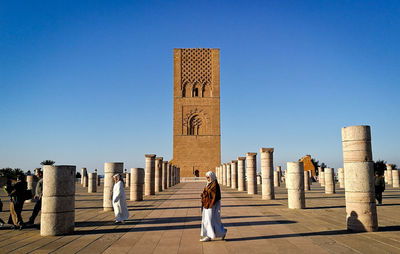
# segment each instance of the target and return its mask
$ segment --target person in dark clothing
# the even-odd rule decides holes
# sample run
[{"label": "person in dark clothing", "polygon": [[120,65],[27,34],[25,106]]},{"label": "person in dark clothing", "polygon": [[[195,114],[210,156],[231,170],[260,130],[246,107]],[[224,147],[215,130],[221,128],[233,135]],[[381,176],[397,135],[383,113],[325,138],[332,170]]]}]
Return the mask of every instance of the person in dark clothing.
[{"label": "person in dark clothing", "polygon": [[39,180],[36,186],[35,193],[35,197],[36,203],[33,210],[32,214],[28,222],[28,224],[34,224],[34,221],[38,214],[41,209],[42,200],[43,188],[43,175],[42,171],[37,171],[36,177],[37,176]]},{"label": "person in dark clothing", "polygon": [[377,200],[379,205],[383,204],[382,203],[382,193],[385,189],[385,184],[384,177],[378,174],[380,173],[376,172],[375,177],[375,194],[376,200]]},{"label": "person in dark clothing", "polygon": [[27,184],[25,180],[24,175],[21,175],[17,176],[17,181],[13,187],[11,191],[8,191],[10,198],[11,202],[10,203],[10,216],[8,222],[8,223],[13,225],[15,229],[16,228],[22,229],[23,227],[23,222],[21,214],[22,212],[27,188]]}]

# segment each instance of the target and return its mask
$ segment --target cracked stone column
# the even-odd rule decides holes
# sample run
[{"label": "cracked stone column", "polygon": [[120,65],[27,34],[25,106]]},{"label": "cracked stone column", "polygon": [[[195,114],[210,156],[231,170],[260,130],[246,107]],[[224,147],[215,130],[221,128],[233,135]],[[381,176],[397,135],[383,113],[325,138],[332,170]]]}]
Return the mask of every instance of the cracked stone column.
[{"label": "cracked stone column", "polygon": [[393,178],[392,174],[393,176],[392,171],[393,170],[392,167],[394,165],[390,164],[386,164],[387,178],[387,183],[388,185],[392,185],[393,183]]},{"label": "cracked stone column", "polygon": [[143,199],[143,189],[145,173],[143,168],[131,168],[131,172],[130,177],[131,177],[130,196],[130,200],[133,201],[142,201]]},{"label": "cracked stone column", "polygon": [[246,164],[247,185],[248,194],[256,194],[258,193],[257,188],[256,171],[257,173],[256,166],[256,157],[257,153],[247,153],[246,156],[247,163]]},{"label": "cracked stone column", "polygon": [[113,176],[118,173],[121,174],[123,173],[123,163],[121,162],[110,162],[104,164],[104,184],[103,203],[103,207],[104,211],[111,211],[113,210],[112,201],[112,197],[113,187],[114,183]]},{"label": "cracked stone column", "polygon": [[155,192],[162,192],[162,165],[163,157],[156,157],[155,160]]},{"label": "cracked stone column", "polygon": [[85,168],[81,168],[81,185],[84,185],[84,176],[87,175],[87,169]]},{"label": "cracked stone column", "polygon": [[343,154],[345,181],[345,193],[347,220],[347,229],[353,232],[378,231],[378,226],[377,213],[375,199],[374,174],[374,165],[372,155],[371,141],[370,126],[364,126],[352,126],[342,128],[342,138]]},{"label": "cracked stone column", "polygon": [[230,163],[226,163],[227,177],[226,176],[227,180],[227,184],[226,185],[227,187],[231,187],[231,179],[232,181],[231,176],[231,165]]},{"label": "cracked stone column", "polygon": [[287,168],[285,176],[285,179],[287,183],[288,195],[288,208],[293,209],[305,209],[305,202],[304,179],[304,166],[303,162],[287,162]]},{"label": "cracked stone column", "polygon": [[75,216],[75,188],[76,166],[64,165],[59,165],[51,166],[47,165],[43,167],[43,191],[40,230],[40,236],[51,236],[71,234],[74,232]]},{"label": "cracked stone column", "polygon": [[398,170],[392,170],[392,180],[393,188],[399,188],[400,186],[399,182],[400,178],[399,180],[399,175]]},{"label": "cracked stone column", "polygon": [[274,148],[261,148],[260,151],[261,166],[262,188],[262,199],[266,199],[268,200],[275,199],[274,186],[274,179],[273,160],[273,156]]},{"label": "cracked stone column", "polygon": [[89,173],[88,178],[88,193],[93,193],[97,192],[97,173]]},{"label": "cracked stone column", "polygon": [[304,190],[307,191],[311,190],[310,184],[310,180],[309,173],[307,173],[311,171],[306,171],[304,173]]},{"label": "cracked stone column", "polygon": [[155,195],[155,161],[156,155],[154,154],[148,154],[146,155],[145,156],[145,195]]},{"label": "cracked stone column", "polygon": [[222,183],[225,187],[227,184],[227,175],[226,164],[224,164],[226,163],[222,164]]},{"label": "cracked stone column", "polygon": [[335,192],[334,172],[334,169],[332,168],[325,168],[324,174],[325,180],[325,194],[334,194]]},{"label": "cracked stone column", "polygon": [[238,163],[237,167],[238,169],[238,191],[246,191],[245,172],[245,157],[238,157]]},{"label": "cracked stone column", "polygon": [[168,188],[168,161],[163,161],[162,166],[162,189],[164,190]]},{"label": "cracked stone column", "polygon": [[238,188],[238,180],[237,173],[238,175],[237,164],[237,160],[232,160],[231,163],[231,188],[236,189]]},{"label": "cracked stone column", "polygon": [[339,185],[340,183],[339,187],[341,188],[345,188],[345,181],[344,170],[343,168],[339,168],[338,171],[338,175]]}]

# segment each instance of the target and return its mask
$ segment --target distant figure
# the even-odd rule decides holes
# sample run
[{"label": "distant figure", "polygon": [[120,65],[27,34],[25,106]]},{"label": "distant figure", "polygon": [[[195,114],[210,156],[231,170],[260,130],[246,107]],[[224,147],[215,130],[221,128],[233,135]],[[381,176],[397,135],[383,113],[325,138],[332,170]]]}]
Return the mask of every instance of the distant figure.
[{"label": "distant figure", "polygon": [[36,177],[38,177],[39,181],[38,181],[36,186],[34,199],[36,200],[36,204],[35,205],[31,216],[28,222],[28,224],[34,224],[34,221],[38,214],[41,209],[42,202],[43,188],[43,172],[41,171],[37,171],[36,173]]},{"label": "distant figure", "polygon": [[385,184],[384,177],[378,174],[380,173],[376,172],[375,177],[375,194],[376,200],[377,200],[379,205],[383,204],[382,203],[382,192],[384,192],[385,188]]},{"label": "distant figure", "polygon": [[202,242],[206,242],[217,237],[221,237],[224,241],[227,231],[221,222],[221,215],[220,217],[221,209],[221,203],[220,205],[221,196],[220,187],[217,181],[216,176],[211,170],[206,173],[207,183],[201,195],[202,209],[202,215],[201,234],[202,238],[199,240]]},{"label": "distant figure", "polygon": [[[2,228],[4,226],[5,222],[0,218],[0,228]],[[1,213],[3,208],[3,204],[0,198],[0,211]]]},{"label": "distant figure", "polygon": [[115,216],[116,219],[115,224],[119,224],[122,223],[129,218],[129,212],[127,206],[126,197],[124,189],[124,182],[123,182],[121,174],[117,174],[113,176],[114,182],[115,183],[113,189],[113,195],[112,199]]},{"label": "distant figure", "polygon": [[24,201],[26,200],[27,186],[24,175],[18,175],[17,177],[17,181],[13,187],[10,187],[10,191],[7,191],[9,194],[11,202],[10,203],[10,216],[8,222],[8,223],[13,225],[14,229],[18,228],[21,230],[23,227],[23,222],[22,218],[21,213],[23,209]]}]

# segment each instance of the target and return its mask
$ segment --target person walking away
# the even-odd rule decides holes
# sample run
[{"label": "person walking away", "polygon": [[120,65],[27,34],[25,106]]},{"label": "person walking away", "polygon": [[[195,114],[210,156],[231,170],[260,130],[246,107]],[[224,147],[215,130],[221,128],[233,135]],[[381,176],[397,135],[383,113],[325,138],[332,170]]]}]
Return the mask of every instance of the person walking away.
[{"label": "person walking away", "polygon": [[226,235],[227,231],[224,227],[221,221],[221,196],[220,187],[217,180],[214,172],[210,171],[206,172],[207,184],[204,189],[202,195],[201,193],[202,211],[201,237],[200,241],[205,242],[215,238],[220,237],[224,240]]},{"label": "person walking away", "polygon": [[382,192],[384,192],[385,188],[385,182],[383,176],[379,175],[378,171],[377,173],[376,171],[375,178],[375,195],[377,202],[378,200],[378,205],[381,205],[382,203]]},{"label": "person walking away", "polygon": [[114,181],[113,194],[112,200],[115,216],[115,224],[119,224],[122,223],[129,218],[129,212],[127,206],[126,197],[124,189],[124,182],[123,182],[121,174],[117,174],[113,176]]},{"label": "person walking away", "polygon": [[10,201],[11,199],[10,206],[10,214],[9,218],[8,223],[13,225],[15,230],[17,227],[21,230],[23,227],[23,222],[21,214],[23,209],[24,202],[26,199],[27,188],[27,184],[25,180],[24,175],[18,175],[17,177],[17,181],[10,192],[9,191]]},{"label": "person walking away", "polygon": [[33,225],[34,223],[34,221],[41,209],[42,202],[43,188],[43,172],[41,171],[37,171],[36,176],[39,179],[36,186],[34,199],[36,200],[36,204],[35,205],[31,216],[27,224]]}]

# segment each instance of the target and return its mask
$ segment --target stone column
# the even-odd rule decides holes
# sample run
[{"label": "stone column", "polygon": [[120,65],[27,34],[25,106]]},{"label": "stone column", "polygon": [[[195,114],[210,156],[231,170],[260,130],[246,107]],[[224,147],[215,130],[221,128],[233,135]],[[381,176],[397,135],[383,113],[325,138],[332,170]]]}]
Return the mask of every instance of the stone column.
[{"label": "stone column", "polygon": [[247,182],[247,186],[248,194],[256,194],[258,193],[257,189],[256,178],[256,171],[257,173],[256,166],[256,157],[257,153],[247,153],[246,156],[247,163],[246,168]]},{"label": "stone column", "polygon": [[130,177],[131,177],[130,196],[130,200],[133,201],[142,201],[143,199],[143,189],[145,173],[143,168],[131,168],[131,172]]},{"label": "stone column", "polygon": [[97,180],[98,182],[97,183],[99,187],[101,184],[101,179],[100,175],[97,175]]},{"label": "stone column", "polygon": [[231,165],[230,163],[226,163],[227,179],[226,187],[227,185],[227,187],[231,187]]},{"label": "stone column", "polygon": [[[34,197],[36,188],[36,184],[35,177],[34,175],[27,175],[26,178],[27,186],[27,190],[30,190],[32,194],[32,197]],[[28,203],[29,203],[33,201],[33,199],[29,199],[29,200],[24,201]]]},{"label": "stone column", "polygon": [[227,171],[226,164],[225,162],[222,166],[222,179],[223,181],[222,183],[225,187],[227,184]]},{"label": "stone column", "polygon": [[130,188],[130,180],[131,176],[130,178],[130,173],[126,173],[125,184],[125,188]]},{"label": "stone column", "polygon": [[311,170],[308,171],[309,177],[309,181],[310,189],[312,184],[313,180],[312,182],[313,177],[312,172]]},{"label": "stone column", "polygon": [[168,161],[163,161],[162,164],[162,189],[164,190],[168,188],[168,177],[167,179],[168,173]]},{"label": "stone column", "polygon": [[156,155],[154,154],[148,154],[146,155],[145,156],[145,195],[155,195],[155,161]]},{"label": "stone column", "polygon": [[341,188],[345,188],[345,182],[344,178],[345,178],[344,174],[344,170],[343,168],[339,168],[338,171],[338,175],[339,185],[340,183],[339,187]]},{"label": "stone column", "polygon": [[83,176],[83,187],[87,188],[88,186],[88,175],[87,174]]},{"label": "stone column", "polygon": [[180,183],[181,182],[180,175],[180,169],[178,166],[177,171],[177,183]]},{"label": "stone column", "polygon": [[75,188],[76,166],[62,165],[53,166],[47,165],[43,167],[43,191],[40,230],[41,236],[51,236],[71,234],[74,232],[75,214]]},{"label": "stone column", "polygon": [[400,178],[399,180],[399,175],[398,170],[392,170],[392,180],[393,188],[399,188],[400,186],[399,182]]},{"label": "stone column", "polygon": [[310,185],[310,180],[309,173],[307,173],[311,171],[305,171],[304,174],[304,190],[307,191],[311,190]]},{"label": "stone column", "polygon": [[390,164],[386,164],[387,177],[387,181],[388,185],[392,185],[393,183],[392,170],[392,166],[394,165]]},{"label": "stone column", "polygon": [[163,157],[156,157],[155,160],[155,192],[162,192],[162,165]]},{"label": "stone column", "polygon": [[112,201],[112,197],[113,187],[114,183],[113,176],[118,173],[121,174],[123,173],[123,163],[121,162],[110,162],[104,164],[104,184],[103,203],[103,207],[104,211],[111,211],[113,210]]},{"label": "stone column", "polygon": [[326,186],[325,185],[325,172],[321,170],[319,176],[320,176],[319,178],[319,182],[322,187]]},{"label": "stone column", "polygon": [[370,127],[368,126],[352,126],[348,127],[342,128],[342,138],[343,154],[345,181],[345,193],[347,220],[347,229],[354,232],[377,231],[378,227],[377,215],[375,199],[374,176],[374,165],[372,155]]},{"label": "stone column", "polygon": [[261,148],[260,151],[261,164],[262,190],[262,199],[266,199],[268,200],[275,199],[274,186],[274,182],[273,175],[274,177],[273,162],[273,156],[274,148]]},{"label": "stone column", "polygon": [[239,188],[236,186],[238,186],[238,182],[237,173],[238,172],[237,167],[237,160],[232,160],[231,163],[231,188],[235,189]]},{"label": "stone column", "polygon": [[384,170],[384,180],[386,184],[388,183],[387,176],[387,170]]},{"label": "stone column", "polygon": [[174,186],[175,184],[175,165],[172,165],[171,170],[171,186]]},{"label": "stone column", "polygon": [[257,183],[257,185],[261,185],[262,184],[262,180],[261,175],[256,175]]},{"label": "stone column", "polygon": [[84,176],[87,175],[87,169],[85,168],[81,168],[81,185],[84,185]]},{"label": "stone column", "polygon": [[305,209],[305,202],[304,179],[304,167],[303,162],[287,162],[287,169],[285,179],[287,183],[288,193],[288,208],[293,209]]},{"label": "stone column", "polygon": [[169,162],[168,164],[167,175],[167,186],[169,189],[172,185],[171,186],[172,181],[171,177],[172,173],[172,166]]},{"label": "stone column", "polygon": [[279,177],[279,173],[280,172],[274,171],[274,187],[279,187],[280,186]]},{"label": "stone column", "polygon": [[332,168],[325,168],[324,174],[325,180],[325,194],[334,194],[335,192],[334,172],[334,169]]},{"label": "stone column", "polygon": [[281,166],[277,166],[276,169],[276,170],[278,173],[278,181],[279,183],[278,185],[279,187],[282,181],[282,173]]},{"label": "stone column", "polygon": [[89,173],[88,178],[88,193],[93,193],[97,192],[97,174],[95,173]]},{"label": "stone column", "polygon": [[238,167],[237,165],[238,171],[238,191],[246,191],[245,173],[245,157],[238,157]]}]

